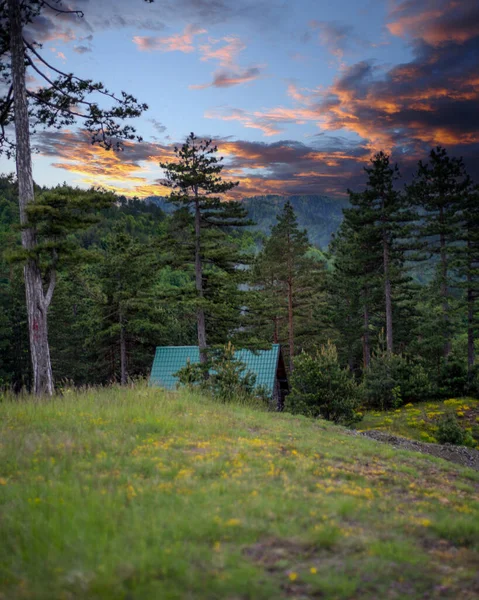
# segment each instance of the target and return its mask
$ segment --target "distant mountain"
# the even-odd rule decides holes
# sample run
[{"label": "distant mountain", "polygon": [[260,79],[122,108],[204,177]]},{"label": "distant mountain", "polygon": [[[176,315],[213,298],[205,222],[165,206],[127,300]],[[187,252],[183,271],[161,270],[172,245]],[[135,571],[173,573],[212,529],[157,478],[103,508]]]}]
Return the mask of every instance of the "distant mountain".
[{"label": "distant mountain", "polygon": [[[244,198],[242,201],[247,209],[249,218],[256,223],[252,228],[268,235],[271,228],[276,222],[276,217],[281,211],[287,200],[291,202],[298,219],[299,226],[307,230],[311,243],[322,248],[326,248],[330,242],[332,234],[337,231],[343,218],[342,209],[348,206],[347,200],[340,200],[318,195],[284,197],[280,196],[269,195]],[[147,201],[154,203],[167,213],[172,213],[176,209],[164,197],[148,197]]]}]

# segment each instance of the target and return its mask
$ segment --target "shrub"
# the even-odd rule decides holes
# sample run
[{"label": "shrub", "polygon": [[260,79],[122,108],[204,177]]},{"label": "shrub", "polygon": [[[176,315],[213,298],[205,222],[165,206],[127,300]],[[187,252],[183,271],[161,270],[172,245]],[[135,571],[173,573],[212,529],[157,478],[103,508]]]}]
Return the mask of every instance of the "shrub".
[{"label": "shrub", "polygon": [[235,349],[229,342],[224,348],[213,353],[209,361],[205,364],[197,363],[193,364],[189,363],[176,373],[180,384],[190,387],[198,388],[202,391],[224,402],[235,401],[252,401],[256,399],[263,403],[266,393],[264,389],[255,387],[256,375],[250,371],[246,371],[246,365],[234,356]]},{"label": "shrub", "polygon": [[347,369],[342,369],[339,363],[336,347],[329,341],[326,346],[322,346],[313,354],[303,353],[294,359],[294,368],[291,378],[291,393],[286,397],[285,410],[295,414],[301,414],[312,417],[320,416],[336,423],[350,424],[361,419],[356,410],[359,404],[359,392],[358,387]]},{"label": "shrub", "polygon": [[447,361],[443,359],[440,368],[437,381],[438,393],[439,396],[448,398],[454,396],[462,396],[466,394],[468,390],[468,377],[467,366],[465,362],[455,355],[451,354],[448,358]]},{"label": "shrub", "polygon": [[371,407],[386,410],[396,408],[404,402],[412,402],[426,399],[432,395],[433,389],[428,375],[422,365],[409,362],[403,355],[389,354],[384,349],[380,349],[372,356],[369,368],[364,371],[363,390],[366,403]]},{"label": "shrub", "polygon": [[451,412],[445,414],[438,423],[438,428],[436,433],[436,437],[439,443],[443,444],[447,443],[457,445],[461,445],[474,446],[475,444],[474,440],[468,431],[467,433],[461,426],[455,414]]}]

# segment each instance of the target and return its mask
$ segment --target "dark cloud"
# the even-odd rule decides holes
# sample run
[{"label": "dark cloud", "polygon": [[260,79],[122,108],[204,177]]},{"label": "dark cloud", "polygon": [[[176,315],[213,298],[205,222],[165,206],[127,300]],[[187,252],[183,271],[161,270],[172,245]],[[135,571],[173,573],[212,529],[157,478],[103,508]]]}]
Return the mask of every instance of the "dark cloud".
[{"label": "dark cloud", "polygon": [[190,88],[195,89],[203,89],[208,87],[227,88],[256,80],[262,76],[262,68],[255,66],[247,68],[242,68],[238,67],[234,69],[220,69],[214,73],[212,82],[205,84],[191,85]]},{"label": "dark cloud", "polygon": [[[358,145],[350,146],[343,140],[340,149],[334,139],[325,138],[309,145],[297,141],[285,140],[270,144],[237,140],[213,138],[219,148],[219,154],[225,157],[224,174],[226,178],[240,182],[240,186],[233,191],[235,196],[242,197],[258,194],[324,194],[332,196],[344,196],[348,187],[356,187],[362,183],[362,166],[369,156],[368,148]],[[160,162],[174,159],[174,143],[165,144],[148,142],[126,143],[123,152],[116,153],[91,145],[89,136],[86,132],[65,133],[50,131],[37,134],[37,147],[41,155],[54,159],[53,166],[76,174],[84,184],[98,185],[130,195],[149,196],[166,192],[157,183],[161,174],[158,166]]]}]

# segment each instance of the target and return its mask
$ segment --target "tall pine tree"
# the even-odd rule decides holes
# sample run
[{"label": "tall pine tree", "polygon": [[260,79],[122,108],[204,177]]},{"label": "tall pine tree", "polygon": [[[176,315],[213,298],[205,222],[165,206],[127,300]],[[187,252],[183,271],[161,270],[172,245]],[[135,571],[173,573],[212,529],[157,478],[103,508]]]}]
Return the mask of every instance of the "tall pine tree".
[{"label": "tall pine tree", "polygon": [[446,360],[451,351],[452,327],[450,310],[451,270],[451,256],[460,238],[459,227],[464,194],[471,184],[462,159],[448,156],[447,152],[442,146],[431,150],[428,163],[419,162],[417,172],[411,185],[407,187],[408,201],[419,211],[416,234],[422,259],[428,261],[432,259],[438,261],[438,275],[443,318],[443,354]]},{"label": "tall pine tree", "polygon": [[242,308],[240,284],[245,278],[245,273],[241,266],[245,259],[242,255],[239,241],[232,230],[249,224],[246,212],[238,201],[222,201],[221,196],[239,184],[222,180],[221,173],[223,168],[222,159],[216,156],[217,148],[210,139],[200,140],[192,132],[180,148],[175,148],[176,161],[160,163],[166,174],[168,184],[172,189],[169,200],[179,208],[174,236],[167,241],[176,256],[171,257],[173,264],[188,269],[194,264],[195,296],[193,302],[195,307],[200,360],[204,365],[207,361],[208,338],[221,332],[222,342],[233,331]]}]

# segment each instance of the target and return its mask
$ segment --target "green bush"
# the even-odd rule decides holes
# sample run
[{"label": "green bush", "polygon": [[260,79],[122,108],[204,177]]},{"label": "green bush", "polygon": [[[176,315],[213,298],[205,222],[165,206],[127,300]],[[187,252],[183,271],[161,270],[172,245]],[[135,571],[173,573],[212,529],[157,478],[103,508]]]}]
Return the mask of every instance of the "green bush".
[{"label": "green bush", "polygon": [[291,378],[291,393],[286,397],[285,410],[295,414],[301,414],[312,417],[320,416],[336,423],[350,424],[360,419],[356,411],[359,405],[359,392],[358,387],[347,369],[342,369],[339,363],[336,347],[329,341],[326,346],[322,346],[313,354],[303,353],[294,359],[294,368]]},{"label": "green bush", "polygon": [[415,402],[424,400],[430,397],[434,391],[429,377],[422,365],[410,362],[403,355],[389,354],[383,349],[379,349],[372,357],[369,368],[365,370],[362,387],[365,401],[368,406],[382,410],[387,410],[395,408],[406,402]]},{"label": "green bush", "polygon": [[246,365],[234,356],[235,349],[229,342],[225,347],[218,351],[213,352],[207,364],[189,363],[176,373],[180,384],[190,387],[198,388],[202,391],[224,402],[252,402],[256,400],[263,403],[266,393],[264,389],[256,386],[256,374],[246,370]]},{"label": "green bush", "polygon": [[457,396],[462,396],[466,394],[468,385],[468,376],[466,363],[458,357],[454,355],[450,355],[447,360],[443,359],[440,368],[437,381],[438,396],[446,398]]},{"label": "green bush", "polygon": [[443,444],[447,443],[457,445],[462,445],[474,447],[476,443],[470,433],[465,431],[461,426],[455,414],[453,413],[446,413],[441,419],[438,424],[438,428],[436,434],[436,438],[439,443]]}]

